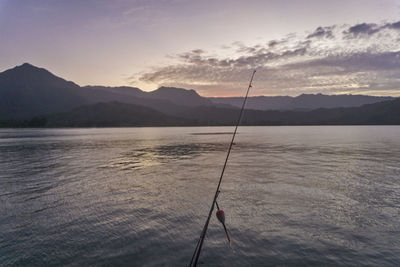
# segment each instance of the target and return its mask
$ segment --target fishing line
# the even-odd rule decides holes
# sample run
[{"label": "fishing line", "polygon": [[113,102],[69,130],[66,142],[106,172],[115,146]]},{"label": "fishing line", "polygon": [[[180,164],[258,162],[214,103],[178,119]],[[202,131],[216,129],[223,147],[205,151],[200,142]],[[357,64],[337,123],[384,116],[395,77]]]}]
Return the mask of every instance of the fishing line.
[{"label": "fishing line", "polygon": [[[215,207],[216,203],[220,190],[219,190],[222,180],[227,164],[229,157],[234,141],[237,131],[239,125],[240,125],[243,115],[244,109],[252,83],[256,70],[253,70],[249,84],[246,93],[240,112],[238,120],[234,130],[225,161],[219,180],[217,187],[209,213],[206,221],[197,244],[191,260],[189,266],[197,266],[201,251],[208,227],[213,211]],[[229,241],[229,238],[224,222],[221,221],[219,217],[218,217],[225,229]]]}]

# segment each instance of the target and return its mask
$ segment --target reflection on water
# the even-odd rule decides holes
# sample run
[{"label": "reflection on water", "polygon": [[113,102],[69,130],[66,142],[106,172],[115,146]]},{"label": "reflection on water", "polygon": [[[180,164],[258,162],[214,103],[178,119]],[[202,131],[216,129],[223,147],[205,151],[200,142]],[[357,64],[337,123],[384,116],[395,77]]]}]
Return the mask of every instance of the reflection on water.
[{"label": "reflection on water", "polygon": [[201,132],[199,133],[192,133],[192,135],[232,135],[232,132]]},{"label": "reflection on water", "polygon": [[[0,130],[0,265],[64,265],[187,266],[203,225],[222,166],[231,136],[232,127],[180,128],[59,129],[37,130]],[[201,259],[204,266],[344,265],[400,265],[399,219],[400,195],[400,126],[339,127],[242,127],[234,146],[222,186],[219,203],[226,212],[227,225],[231,233],[233,250],[227,246],[223,230],[215,218],[211,222]]]},{"label": "reflection on water", "polygon": [[226,144],[220,144],[206,143],[200,144],[193,143],[189,144],[164,145],[133,150],[125,153],[108,164],[101,167],[105,168],[109,167],[125,169],[131,169],[135,168],[148,167],[177,160],[191,159],[201,155],[203,153],[207,153],[215,151],[222,151],[226,150]]}]

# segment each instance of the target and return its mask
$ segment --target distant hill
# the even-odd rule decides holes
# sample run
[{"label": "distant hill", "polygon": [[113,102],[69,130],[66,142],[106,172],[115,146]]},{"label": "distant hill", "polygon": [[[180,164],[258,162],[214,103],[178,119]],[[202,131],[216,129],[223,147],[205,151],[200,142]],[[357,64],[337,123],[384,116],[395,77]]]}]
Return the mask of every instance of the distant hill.
[{"label": "distant hill", "polygon": [[94,90],[106,92],[121,95],[125,95],[135,97],[144,97],[146,94],[147,93],[143,91],[138,88],[134,87],[124,86],[116,87],[96,86],[86,86],[82,88],[84,89],[88,89],[92,91]]},{"label": "distant hill", "polygon": [[[218,125],[235,125],[239,114],[239,109],[200,106],[198,107],[188,108],[178,116],[170,116],[150,108],[142,106],[115,102],[109,103],[99,103],[76,108],[68,112],[66,112],[33,118],[28,120],[12,121],[0,121],[0,127],[110,127],[133,126],[195,126]],[[400,125],[400,99],[370,104],[359,107],[324,109],[318,109],[310,111],[272,111],[246,110],[242,121],[242,125]]]},{"label": "distant hill", "polygon": [[[152,98],[147,97],[147,94],[139,89],[132,87],[103,87],[97,86],[95,87],[82,87],[82,94],[86,100],[91,103],[108,102],[117,102],[137,105],[146,106],[169,115],[173,116],[182,112],[187,108],[183,105],[179,105],[175,104],[168,100]],[[146,96],[142,97],[138,96],[141,92]]]},{"label": "distant hill", "polygon": [[[198,95],[196,91],[170,87],[163,87],[151,92],[146,92],[134,87],[117,87],[91,86],[81,87],[73,82],[64,80],[44,69],[26,63],[0,73],[0,120],[8,124],[12,121],[18,124],[22,121],[31,123],[30,119],[34,116],[33,126],[42,125],[44,116],[48,125],[61,125],[61,119],[56,119],[49,114],[68,115],[82,113],[84,107],[104,113],[106,109],[110,111],[116,120],[120,110],[116,106],[116,102],[130,104],[129,112],[133,114],[134,110],[140,111],[145,106],[150,114],[162,114],[167,124],[176,124],[170,118],[182,118],[184,125],[230,125],[236,120],[238,109],[242,104],[243,98],[206,98]],[[343,123],[343,119],[335,117],[344,112],[349,112],[347,120],[360,110],[345,111],[341,110],[320,110],[316,113],[301,113],[297,112],[323,108],[356,107],[369,104],[395,99],[390,97],[379,97],[356,95],[343,95],[331,96],[318,94],[314,95],[303,95],[296,97],[283,96],[269,97],[263,96],[251,97],[246,106],[247,110],[244,123],[255,124],[314,124],[320,113],[326,112],[326,117],[321,118],[321,123],[335,123],[334,118]],[[128,121],[124,119],[120,123],[128,125],[140,125],[139,121]],[[72,119],[67,117],[57,117],[64,118],[72,123]],[[94,121],[94,114],[92,114],[89,121]],[[382,118],[374,118],[380,122],[385,120]],[[111,106],[104,105],[108,102],[113,102]],[[91,106],[97,103],[104,103],[99,106]],[[86,112],[82,119],[91,114]],[[75,125],[85,125],[82,121]],[[362,117],[373,115],[366,113]],[[301,116],[310,116],[305,119]],[[111,109],[116,109],[114,114]],[[272,112],[264,112],[268,109]],[[389,123],[394,122],[393,118]],[[128,109],[128,105],[123,107]],[[98,121],[94,124],[102,122]]]},{"label": "distant hill", "polygon": [[[400,125],[400,99],[396,99],[377,103],[364,105],[360,107],[340,108],[332,108],[328,109],[324,108],[307,111],[296,111],[292,110],[288,111],[268,110],[270,111],[250,110],[246,110],[243,117],[242,124],[245,125],[387,125]],[[239,110],[227,108],[205,107],[196,107],[187,111],[180,116],[195,122],[200,125],[234,125],[239,114]]]},{"label": "distant hill", "polygon": [[[381,97],[362,95],[334,95],[312,94],[303,94],[297,97],[283,96],[260,96],[250,97],[247,102],[246,107],[250,109],[261,110],[309,110],[321,108],[355,107],[358,107],[367,104],[371,104],[383,101],[396,99],[392,97]],[[217,98],[209,98],[214,104],[228,104],[240,108],[243,101],[243,97],[219,97]]]},{"label": "distant hill", "polygon": [[172,117],[148,107],[137,105],[128,104],[116,102],[109,102],[107,103],[98,103],[91,105],[76,108],[70,111],[47,116],[45,117],[46,121],[45,126],[50,127],[112,127],[135,126],[155,126],[176,125],[185,123],[181,118]]},{"label": "distant hill", "polygon": [[200,96],[196,91],[192,90],[188,90],[180,88],[168,87],[161,87],[154,91],[148,93],[148,97],[152,98],[168,100],[176,104],[181,105],[192,107],[205,105],[208,106],[214,104],[208,99]]},{"label": "distant hill", "polygon": [[[180,113],[189,102],[195,105],[193,98],[193,92],[182,89],[177,89],[178,92],[183,92],[181,98],[175,94],[170,96],[177,99],[175,101],[171,101],[166,97],[162,95],[157,98],[157,92],[153,98],[150,93],[144,92],[137,88],[131,87],[113,87],[93,86],[81,87],[74,83],[58,77],[44,69],[26,63],[0,73],[0,120],[17,120],[29,118],[35,116],[71,110],[73,108],[96,103],[103,102],[117,101],[123,103],[134,104],[146,106],[170,115]],[[209,101],[198,96],[200,103]],[[181,99],[183,105],[178,105],[178,99]]]},{"label": "distant hill", "polygon": [[29,117],[38,114],[67,110],[77,106],[83,105],[88,103],[87,99],[80,95],[80,87],[74,83],[55,76],[44,69],[35,67],[26,63],[22,65],[0,73],[0,119],[17,119]]},{"label": "distant hill", "polygon": [[[266,96],[256,96],[252,97],[249,97],[246,104],[246,108],[250,109],[259,110],[284,110],[290,103],[293,99],[293,97],[287,96],[274,96],[270,97]],[[239,108],[242,106],[243,101],[243,97],[210,97],[209,100],[216,104],[221,104],[230,105]]]},{"label": "distant hill", "polygon": [[150,99],[154,99],[168,101],[174,104],[178,105],[194,107],[194,106],[209,105],[214,105],[213,102],[206,98],[200,96],[196,91],[192,90],[188,90],[180,88],[170,87],[161,87],[158,89],[150,92],[146,92],[134,87],[115,87],[93,86],[87,86],[83,88],[90,89],[94,89],[100,91],[110,92],[115,94],[122,95],[138,97]]},{"label": "distant hill", "polygon": [[243,120],[243,124],[258,125],[400,125],[400,99],[399,99],[370,104],[367,104],[360,107],[340,108],[324,108],[307,111],[261,111],[261,113],[254,111],[246,112]]}]

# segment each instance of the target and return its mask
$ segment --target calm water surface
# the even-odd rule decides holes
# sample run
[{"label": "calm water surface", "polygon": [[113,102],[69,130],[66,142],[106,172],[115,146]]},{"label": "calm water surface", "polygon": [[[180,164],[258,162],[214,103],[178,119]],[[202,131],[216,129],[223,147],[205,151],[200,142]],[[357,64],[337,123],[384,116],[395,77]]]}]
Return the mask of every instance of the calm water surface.
[{"label": "calm water surface", "polygon": [[[156,128],[0,130],[0,266],[45,266],[58,265],[81,266],[187,266],[207,215],[226,153],[232,127]],[[224,178],[219,203],[226,212],[227,225],[232,237],[232,250],[227,244],[222,227],[213,216],[201,256],[201,266],[263,266],[344,265],[351,266],[370,265],[383,266],[400,265],[400,126],[326,127],[241,127]]]}]

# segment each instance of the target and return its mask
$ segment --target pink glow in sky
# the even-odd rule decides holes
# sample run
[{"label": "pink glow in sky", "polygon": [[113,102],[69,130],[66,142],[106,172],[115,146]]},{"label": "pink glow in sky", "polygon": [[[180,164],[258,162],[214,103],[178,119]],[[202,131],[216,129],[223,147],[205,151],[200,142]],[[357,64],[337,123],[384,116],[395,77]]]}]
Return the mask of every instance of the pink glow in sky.
[{"label": "pink glow in sky", "polygon": [[256,94],[273,95],[297,95],[303,93],[360,93],[376,95],[400,95],[400,24],[396,24],[400,19],[400,1],[389,0],[291,1],[191,1],[187,0],[143,1],[100,1],[0,0],[0,71],[27,62],[47,69],[62,77],[82,85],[133,85],[145,90],[152,90],[162,85],[177,86],[193,89],[206,96],[240,95],[252,68],[260,68],[254,84],[259,88]]}]

